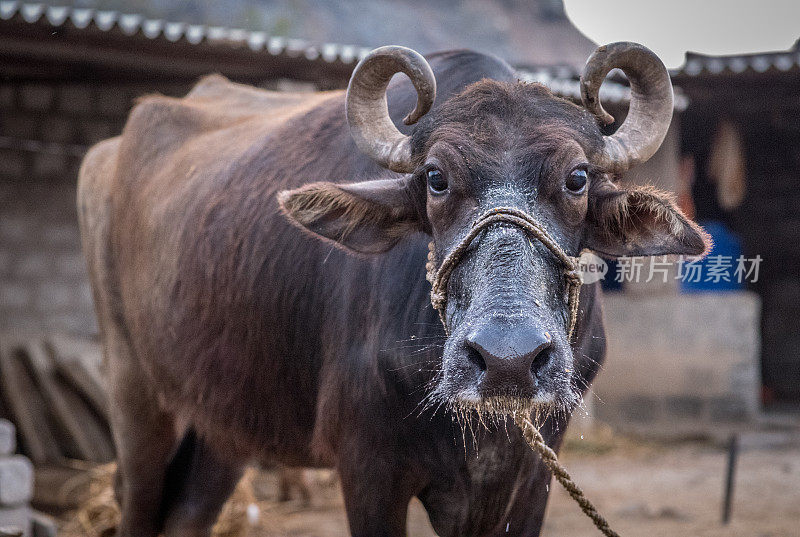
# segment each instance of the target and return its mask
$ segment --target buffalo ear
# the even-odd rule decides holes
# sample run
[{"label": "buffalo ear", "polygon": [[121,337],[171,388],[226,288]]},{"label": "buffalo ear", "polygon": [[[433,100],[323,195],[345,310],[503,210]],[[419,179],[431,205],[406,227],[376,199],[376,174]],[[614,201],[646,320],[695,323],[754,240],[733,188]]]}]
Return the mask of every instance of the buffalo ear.
[{"label": "buffalo ear", "polygon": [[678,255],[703,256],[711,249],[711,239],[699,226],[684,215],[668,194],[651,187],[619,188],[608,180],[603,180],[591,188],[589,195],[587,219],[586,246],[600,254],[610,257],[633,256]]},{"label": "buffalo ear", "polygon": [[296,189],[279,192],[277,196],[281,208],[285,215],[298,225],[318,236],[333,241],[336,245],[358,253],[371,254],[386,252],[406,236],[423,228],[409,177],[396,179],[385,179],[346,184],[338,184],[327,182],[312,183]]}]

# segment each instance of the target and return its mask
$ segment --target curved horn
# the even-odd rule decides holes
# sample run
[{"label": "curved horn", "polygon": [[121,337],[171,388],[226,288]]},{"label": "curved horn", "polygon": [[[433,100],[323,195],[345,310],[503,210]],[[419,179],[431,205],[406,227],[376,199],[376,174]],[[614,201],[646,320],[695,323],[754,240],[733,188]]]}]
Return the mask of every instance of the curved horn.
[{"label": "curved horn", "polygon": [[603,81],[610,70],[618,67],[627,75],[631,88],[631,100],[627,118],[613,135],[604,137],[604,146],[601,164],[613,172],[621,173],[636,164],[648,160],[658,149],[666,136],[673,113],[673,91],[668,72],[659,58],[647,48],[637,43],[618,42],[598,48],[588,60],[581,78],[581,95],[584,106],[604,124],[610,124],[615,120],[601,105],[598,94]]},{"label": "curved horn", "polygon": [[429,111],[435,99],[436,83],[434,75],[427,61],[414,50],[399,46],[384,46],[371,51],[356,67],[349,82],[346,99],[346,114],[352,136],[359,150],[369,156],[382,166],[396,172],[407,173],[413,171],[410,139],[396,128],[389,116],[385,90],[394,74],[402,72],[410,78],[417,92],[416,108],[403,120],[406,125],[414,124]]}]

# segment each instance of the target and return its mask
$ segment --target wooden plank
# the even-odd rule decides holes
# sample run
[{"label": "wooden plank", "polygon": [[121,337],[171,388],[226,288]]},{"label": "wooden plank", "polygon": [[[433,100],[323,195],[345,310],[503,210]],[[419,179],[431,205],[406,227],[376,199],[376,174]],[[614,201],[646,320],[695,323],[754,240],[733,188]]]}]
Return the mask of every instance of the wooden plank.
[{"label": "wooden plank", "polygon": [[4,338],[0,343],[0,387],[11,417],[19,432],[24,453],[36,464],[60,461],[62,457],[55,437],[48,422],[46,403],[41,396],[34,380],[19,358],[20,348]]},{"label": "wooden plank", "polygon": [[61,430],[63,439],[67,445],[63,446],[73,451],[70,455],[76,458],[91,461],[107,461],[113,458],[113,450],[109,448],[110,440],[92,416],[78,394],[56,380],[55,375],[56,368],[52,355],[41,340],[34,340],[25,346],[29,363],[44,398],[47,403],[54,422]]},{"label": "wooden plank", "polygon": [[78,360],[70,360],[59,357],[56,361],[56,366],[57,372],[63,381],[73,387],[81,396],[85,398],[90,407],[106,422],[108,421],[108,398],[104,387],[97,383],[92,373],[90,373],[84,364]]}]

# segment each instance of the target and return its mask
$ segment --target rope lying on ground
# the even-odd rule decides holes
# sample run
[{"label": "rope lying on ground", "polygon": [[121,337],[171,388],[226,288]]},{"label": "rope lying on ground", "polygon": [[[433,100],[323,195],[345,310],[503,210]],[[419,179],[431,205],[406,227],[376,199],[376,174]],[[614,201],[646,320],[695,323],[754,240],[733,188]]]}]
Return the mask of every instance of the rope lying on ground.
[{"label": "rope lying on ground", "polygon": [[620,537],[617,533],[611,529],[606,519],[600,515],[594,506],[585,496],[579,486],[575,484],[571,477],[564,467],[558,462],[556,453],[546,444],[540,432],[532,422],[520,414],[515,415],[515,421],[522,431],[525,439],[531,448],[539,453],[544,463],[559,482],[579,505],[584,513],[588,516],[599,530],[607,537]]}]

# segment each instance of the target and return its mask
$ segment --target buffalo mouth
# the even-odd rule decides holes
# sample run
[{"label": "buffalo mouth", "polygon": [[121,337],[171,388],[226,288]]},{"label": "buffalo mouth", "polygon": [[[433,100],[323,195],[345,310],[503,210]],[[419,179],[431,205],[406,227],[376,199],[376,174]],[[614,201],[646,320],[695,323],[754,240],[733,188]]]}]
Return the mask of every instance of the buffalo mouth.
[{"label": "buffalo mouth", "polygon": [[549,416],[566,416],[579,402],[562,400],[552,396],[542,396],[524,397],[512,395],[493,395],[476,398],[470,397],[457,397],[450,400],[447,406],[453,418],[463,426],[468,425],[475,421],[487,427],[506,423],[508,418],[514,419],[518,416],[523,416],[530,419],[537,425],[543,423]]},{"label": "buffalo mouth", "polygon": [[486,393],[480,394],[474,389],[463,390],[447,398],[446,406],[454,419],[463,425],[476,421],[486,426],[506,423],[508,418],[515,418],[520,415],[530,419],[538,425],[550,417],[565,419],[577,408],[584,408],[583,395],[574,387],[565,385],[563,389],[540,391],[532,394],[506,393]]}]

